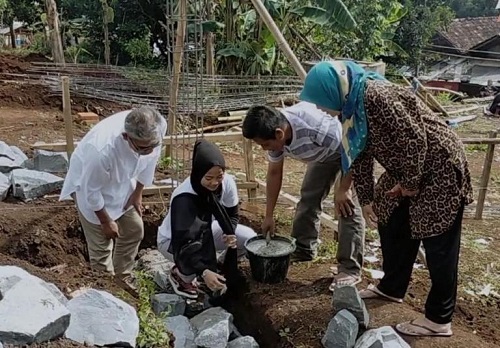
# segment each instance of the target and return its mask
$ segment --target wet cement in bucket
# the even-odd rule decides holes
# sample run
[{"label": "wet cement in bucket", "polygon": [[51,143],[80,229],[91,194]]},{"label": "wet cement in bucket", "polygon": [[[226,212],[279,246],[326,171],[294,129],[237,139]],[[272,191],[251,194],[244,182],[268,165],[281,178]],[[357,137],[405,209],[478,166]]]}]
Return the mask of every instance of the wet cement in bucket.
[{"label": "wet cement in bucket", "polygon": [[258,256],[265,257],[275,257],[288,255],[294,251],[294,245],[289,242],[290,241],[276,239],[270,241],[268,245],[266,239],[258,239],[250,242],[246,247],[249,251]]}]

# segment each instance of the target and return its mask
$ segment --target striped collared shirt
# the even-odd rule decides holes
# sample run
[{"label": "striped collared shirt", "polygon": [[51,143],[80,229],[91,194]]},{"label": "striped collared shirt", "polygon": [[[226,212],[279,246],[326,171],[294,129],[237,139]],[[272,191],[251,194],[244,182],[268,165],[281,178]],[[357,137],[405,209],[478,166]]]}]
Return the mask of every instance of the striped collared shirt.
[{"label": "striped collared shirt", "polygon": [[320,110],[313,104],[305,102],[301,102],[293,106],[281,110],[282,114],[287,118],[292,130],[292,142],[280,151],[268,151],[268,158],[270,162],[280,162],[287,156],[306,162],[324,162],[328,160],[333,159],[336,153],[338,154],[340,149],[342,136],[342,129],[340,121],[337,117],[333,117]]}]

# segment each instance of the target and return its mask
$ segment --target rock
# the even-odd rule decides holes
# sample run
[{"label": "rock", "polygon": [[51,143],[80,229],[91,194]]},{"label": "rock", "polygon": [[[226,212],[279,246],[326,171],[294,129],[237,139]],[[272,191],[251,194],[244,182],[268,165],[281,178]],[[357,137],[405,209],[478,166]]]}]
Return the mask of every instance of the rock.
[{"label": "rock", "polygon": [[195,331],[195,345],[208,348],[226,348],[230,333],[230,324],[233,320],[233,316],[229,313],[220,307],[216,307],[208,309],[190,320],[190,321]]},{"label": "rock", "polygon": [[402,339],[391,326],[385,326],[380,328],[372,330],[366,331],[358,340],[354,348],[411,348],[411,346]]},{"label": "rock", "polygon": [[132,306],[106,292],[93,289],[90,289],[82,294],[70,300],[67,305],[71,315],[70,325],[65,334],[66,338],[84,344],[102,346],[110,345],[124,347],[135,347],[137,338],[139,331],[139,321],[136,312]]},{"label": "rock", "polygon": [[66,152],[55,152],[37,149],[35,149],[34,154],[34,169],[40,171],[52,173],[63,173],[67,172],[68,168],[68,158]]},{"label": "rock", "polygon": [[2,299],[1,294],[2,291],[7,291],[18,282],[23,279],[30,279],[37,282],[51,292],[53,296],[59,300],[62,304],[66,305],[68,301],[66,297],[54,284],[46,282],[38,277],[32,275],[23,269],[19,267],[15,266],[0,266],[0,300]]},{"label": "rock", "polygon": [[25,162],[28,161],[28,157],[26,155],[21,149],[16,146],[10,146],[11,149],[15,156],[16,160],[19,160],[17,161],[21,162],[21,165],[24,169]]},{"label": "rock", "polygon": [[253,337],[249,336],[244,336],[231,341],[230,341],[227,347],[230,348],[259,348],[258,344]]},{"label": "rock", "polygon": [[180,315],[180,316],[167,317],[165,320],[165,325],[168,331],[172,333],[175,338],[174,345],[175,348],[196,348],[194,341],[195,334],[193,330],[192,326],[188,318]]},{"label": "rock", "polygon": [[329,323],[328,327],[321,342],[325,348],[353,348],[355,345],[359,327],[356,317],[347,310],[342,310],[336,314]]},{"label": "rock", "polygon": [[192,299],[187,299],[186,302],[186,309],[184,315],[188,317],[188,318],[192,318],[201,313],[209,308],[213,307],[210,303],[210,298],[208,295],[200,294],[196,300]]},{"label": "rock", "polygon": [[229,340],[232,341],[238,338],[242,337],[242,335],[234,324],[235,323],[230,322],[230,335]]},{"label": "rock", "polygon": [[153,277],[155,282],[159,288],[166,292],[173,293],[172,288],[168,280],[168,276],[172,267],[174,264],[166,259],[158,250],[149,250],[142,256],[141,256],[137,263],[137,267]]},{"label": "rock", "polygon": [[55,191],[61,189],[63,184],[64,179],[48,173],[25,169],[16,169],[11,172],[11,177],[10,177],[13,188],[13,196],[25,200],[29,200],[44,196],[45,195]]},{"label": "rock", "polygon": [[8,278],[3,278],[1,291],[0,312],[0,341],[5,344],[20,345],[26,345],[34,342],[39,343],[55,339],[61,337],[68,327],[70,320],[70,313],[66,307],[44,286],[34,277],[21,278],[16,276],[12,276]]},{"label": "rock", "polygon": [[333,294],[333,304],[334,312],[337,313],[344,309],[346,309],[354,315],[358,321],[360,326],[364,328],[367,328],[369,324],[369,315],[364,302],[360,297],[357,289],[355,286],[347,285],[340,285],[335,287]]},{"label": "rock", "polygon": [[186,307],[186,301],[181,297],[177,295],[173,294],[160,293],[153,295],[152,300],[152,304],[153,310],[156,315],[160,315],[165,312],[167,316],[176,316],[183,315],[185,311]]},{"label": "rock", "polygon": [[11,186],[11,182],[9,178],[10,177],[8,177],[2,173],[0,173],[0,201],[2,201],[6,198],[8,193]]},{"label": "rock", "polygon": [[18,148],[14,146],[9,146],[4,142],[0,140],[0,172],[5,173],[9,173],[12,169],[23,168],[24,162],[28,160],[27,156]]}]

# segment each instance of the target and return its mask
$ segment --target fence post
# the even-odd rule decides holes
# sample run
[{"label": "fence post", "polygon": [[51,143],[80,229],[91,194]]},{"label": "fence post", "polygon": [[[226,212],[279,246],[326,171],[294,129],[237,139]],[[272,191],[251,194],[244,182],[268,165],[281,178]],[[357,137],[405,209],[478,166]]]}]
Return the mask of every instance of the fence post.
[{"label": "fence post", "polygon": [[[482,219],[483,212],[485,200],[486,197],[488,184],[490,179],[491,169],[494,157],[495,148],[495,144],[488,144],[487,151],[485,157],[480,183],[479,193],[478,198],[475,215],[475,219],[480,220]],[[497,130],[489,132],[489,138],[497,138]]]},{"label": "fence post", "polygon": [[[255,179],[254,162],[253,157],[252,144],[252,140],[243,138],[243,148],[245,164],[245,168],[246,178],[247,182],[256,182]],[[250,188],[247,190],[248,194],[248,198],[250,202],[254,200],[257,196],[257,188]]]},{"label": "fence post", "polygon": [[69,83],[69,77],[63,76],[61,79],[62,86],[63,112],[65,125],[66,143],[66,148],[68,160],[69,163],[71,155],[74,150],[73,127],[73,122],[71,110],[70,88]]}]

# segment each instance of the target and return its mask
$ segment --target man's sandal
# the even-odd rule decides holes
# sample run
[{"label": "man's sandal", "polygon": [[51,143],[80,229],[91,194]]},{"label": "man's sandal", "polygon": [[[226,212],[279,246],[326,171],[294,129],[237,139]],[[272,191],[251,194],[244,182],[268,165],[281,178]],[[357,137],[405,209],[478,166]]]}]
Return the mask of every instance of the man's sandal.
[{"label": "man's sandal", "polygon": [[390,296],[387,295],[380,291],[377,287],[372,284],[371,284],[366,288],[368,289],[361,290],[359,293],[361,298],[364,299],[377,299],[386,300],[397,303],[402,303],[404,299],[397,298]]},{"label": "man's sandal", "polygon": [[416,323],[416,319],[415,321],[407,322],[396,325],[395,329],[401,334],[408,336],[419,337],[452,337],[453,333],[450,327],[445,331],[439,331],[435,330],[423,325]]},{"label": "man's sandal", "polygon": [[349,285],[354,286],[360,283],[362,278],[342,272],[341,272],[339,273],[333,277],[333,280],[329,288],[329,290],[333,292],[334,291],[336,286]]}]

